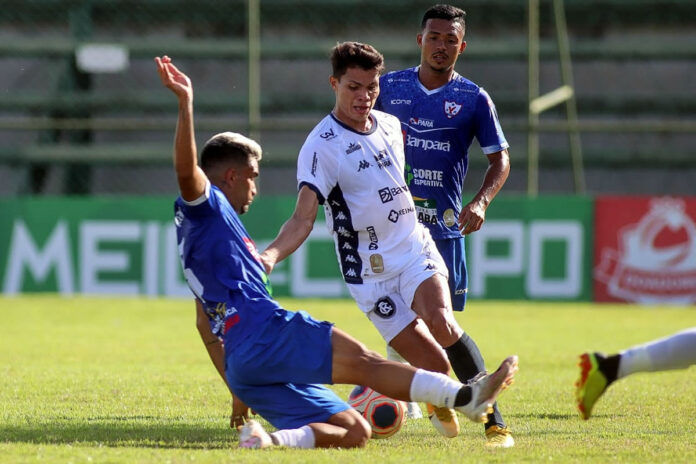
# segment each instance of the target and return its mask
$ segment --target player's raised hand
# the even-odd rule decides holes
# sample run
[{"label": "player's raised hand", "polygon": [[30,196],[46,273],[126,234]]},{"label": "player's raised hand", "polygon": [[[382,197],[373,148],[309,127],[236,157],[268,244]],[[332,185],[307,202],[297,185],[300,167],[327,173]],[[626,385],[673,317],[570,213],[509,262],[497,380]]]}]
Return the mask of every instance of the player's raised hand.
[{"label": "player's raised hand", "polygon": [[158,72],[162,81],[163,85],[173,91],[180,99],[184,98],[192,100],[193,96],[193,89],[190,79],[173,64],[171,59],[166,55],[162,57],[155,57],[154,59],[157,65]]}]

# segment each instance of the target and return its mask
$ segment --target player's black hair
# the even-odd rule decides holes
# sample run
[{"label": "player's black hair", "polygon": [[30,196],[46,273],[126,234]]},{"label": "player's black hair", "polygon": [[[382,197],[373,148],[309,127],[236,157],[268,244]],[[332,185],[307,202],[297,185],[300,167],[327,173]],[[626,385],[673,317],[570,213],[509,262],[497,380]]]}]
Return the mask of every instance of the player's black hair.
[{"label": "player's black hair", "polygon": [[459,8],[446,4],[436,4],[429,8],[424,14],[421,24],[421,29],[424,29],[428,19],[443,19],[460,23],[464,32],[465,28],[465,22],[466,12]]},{"label": "player's black hair", "polygon": [[370,45],[357,42],[343,42],[336,45],[332,50],[331,56],[332,70],[332,76],[338,79],[345,73],[348,68],[357,66],[365,70],[377,69],[380,74],[384,71],[384,60],[382,54]]},{"label": "player's black hair", "polygon": [[255,159],[260,160],[262,156],[262,150],[258,143],[240,134],[231,132],[224,132],[214,136],[206,142],[201,152],[201,167],[206,174],[210,174],[213,169],[225,163],[237,166],[247,166],[250,159],[257,158]]}]

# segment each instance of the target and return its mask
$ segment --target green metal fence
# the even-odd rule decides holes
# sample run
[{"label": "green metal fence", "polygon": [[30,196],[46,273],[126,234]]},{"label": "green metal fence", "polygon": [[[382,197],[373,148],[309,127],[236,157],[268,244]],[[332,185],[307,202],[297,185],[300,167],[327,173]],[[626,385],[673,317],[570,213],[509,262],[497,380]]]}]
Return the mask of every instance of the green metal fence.
[{"label": "green metal fence", "polygon": [[[265,147],[267,167],[285,169],[290,177],[295,156],[307,132],[333,105],[333,96],[327,85],[329,49],[339,40],[360,40],[374,44],[385,54],[388,70],[417,65],[419,53],[414,40],[423,10],[435,2],[386,0],[382,2],[337,0],[289,1],[158,0],[6,0],[0,15],[0,195],[55,193],[160,193],[174,191],[169,164],[176,103],[158,82],[151,57],[168,53],[192,76],[196,90],[197,129],[202,140],[217,131],[232,129],[256,135]],[[580,133],[588,176],[614,169],[653,170],[695,175],[696,98],[690,79],[696,70],[696,2],[689,0],[642,1],[616,0],[606,1],[568,0],[564,1]],[[521,0],[473,0],[453,3],[467,10],[467,49],[456,70],[484,86],[494,97],[506,135],[511,140],[514,172],[525,172],[528,128],[528,2]],[[541,191],[550,177],[570,172],[571,160],[564,134],[570,127],[557,108],[539,116]],[[542,94],[561,85],[552,1],[539,1],[539,86]],[[122,68],[96,71],[78,55],[85,45],[108,45],[126,58]],[[484,157],[471,156],[474,169],[484,168]],[[526,190],[525,182],[512,180],[506,188]],[[677,194],[690,187],[673,182]],[[602,186],[588,178],[591,192]]]}]

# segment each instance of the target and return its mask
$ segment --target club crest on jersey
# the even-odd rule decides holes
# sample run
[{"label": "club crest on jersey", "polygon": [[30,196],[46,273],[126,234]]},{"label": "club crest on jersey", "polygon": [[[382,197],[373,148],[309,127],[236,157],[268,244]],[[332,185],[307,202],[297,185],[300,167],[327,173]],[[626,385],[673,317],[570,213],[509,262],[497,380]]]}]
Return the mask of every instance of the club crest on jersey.
[{"label": "club crest on jersey", "polygon": [[394,303],[390,298],[385,296],[385,297],[379,299],[375,304],[373,310],[377,316],[385,319],[389,318],[394,315],[396,309]]},{"label": "club crest on jersey", "polygon": [[457,103],[453,101],[445,101],[444,104],[444,110],[447,117],[451,119],[459,113],[462,107],[462,105]]}]

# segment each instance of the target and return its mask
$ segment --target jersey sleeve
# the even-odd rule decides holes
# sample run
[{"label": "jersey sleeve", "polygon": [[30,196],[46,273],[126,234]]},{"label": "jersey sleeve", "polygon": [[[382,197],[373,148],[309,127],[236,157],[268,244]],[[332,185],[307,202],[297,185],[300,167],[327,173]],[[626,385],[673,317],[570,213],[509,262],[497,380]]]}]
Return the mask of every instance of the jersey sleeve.
[{"label": "jersey sleeve", "polygon": [[298,185],[298,190],[306,185],[315,192],[320,203],[322,205],[337,182],[339,166],[336,159],[329,150],[329,142],[321,140],[319,144],[305,143],[300,152],[298,159],[297,177]]},{"label": "jersey sleeve", "polygon": [[482,149],[483,153],[487,155],[501,151],[509,147],[502,130],[494,103],[486,91],[482,87],[477,97],[475,111],[476,131],[475,135]]},{"label": "jersey sleeve", "polygon": [[198,198],[191,201],[186,201],[181,199],[182,208],[187,216],[192,217],[199,217],[212,216],[218,214],[219,206],[217,202],[217,199],[213,193],[210,181],[206,178],[206,185],[203,194]]}]

